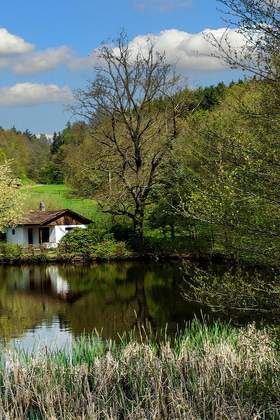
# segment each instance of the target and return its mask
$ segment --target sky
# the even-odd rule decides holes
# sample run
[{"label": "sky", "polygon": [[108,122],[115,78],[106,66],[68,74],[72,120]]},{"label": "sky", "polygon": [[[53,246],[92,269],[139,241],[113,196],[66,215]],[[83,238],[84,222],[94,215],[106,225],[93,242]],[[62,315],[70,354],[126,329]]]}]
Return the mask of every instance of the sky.
[{"label": "sky", "polygon": [[[68,110],[73,101],[73,92],[77,89],[85,87],[89,79],[93,78],[94,52],[101,42],[114,38],[123,30],[127,32],[132,48],[142,44],[148,37],[152,39],[157,49],[166,53],[167,60],[176,67],[190,86],[210,85],[222,80],[228,82],[240,76],[240,74],[226,68],[223,62],[212,57],[213,49],[205,39],[204,33],[214,34],[217,39],[223,37],[225,25],[221,11],[216,10],[222,6],[215,0],[49,0],[45,1],[31,0],[2,0],[0,19],[0,126],[7,128],[14,126],[21,130],[30,129],[34,134],[43,133],[50,134],[64,128],[66,122],[75,118]],[[234,45],[242,46],[240,35],[233,29],[228,34]]]}]

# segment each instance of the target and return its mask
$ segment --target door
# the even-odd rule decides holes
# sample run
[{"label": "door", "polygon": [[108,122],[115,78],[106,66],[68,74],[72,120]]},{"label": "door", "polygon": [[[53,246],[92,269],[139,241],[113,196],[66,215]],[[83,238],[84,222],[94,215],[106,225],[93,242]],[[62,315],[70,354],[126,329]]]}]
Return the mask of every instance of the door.
[{"label": "door", "polygon": [[28,228],[28,243],[29,245],[33,245],[33,230],[32,228]]},{"label": "door", "polygon": [[45,228],[40,228],[39,233],[40,244],[47,243],[51,242],[50,241],[50,231],[49,227],[43,227]]}]

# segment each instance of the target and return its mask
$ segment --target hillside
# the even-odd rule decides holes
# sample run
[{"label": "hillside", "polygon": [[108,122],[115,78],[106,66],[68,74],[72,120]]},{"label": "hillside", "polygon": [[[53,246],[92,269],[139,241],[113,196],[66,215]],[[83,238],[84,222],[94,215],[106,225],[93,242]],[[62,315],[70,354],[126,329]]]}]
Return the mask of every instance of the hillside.
[{"label": "hillside", "polygon": [[93,200],[73,197],[71,194],[71,188],[64,185],[27,185],[22,188],[25,196],[25,210],[33,210],[38,209],[40,201],[44,201],[47,209],[50,210],[54,210],[63,208],[67,208],[77,212],[92,220],[97,221],[103,219],[105,217],[99,209],[97,203]]}]

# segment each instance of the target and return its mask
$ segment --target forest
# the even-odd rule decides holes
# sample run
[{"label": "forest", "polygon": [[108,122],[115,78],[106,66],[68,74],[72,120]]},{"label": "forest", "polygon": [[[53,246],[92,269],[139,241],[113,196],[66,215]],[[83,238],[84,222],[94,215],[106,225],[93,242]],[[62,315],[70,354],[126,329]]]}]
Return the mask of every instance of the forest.
[{"label": "forest", "polygon": [[[236,258],[242,257],[274,262],[279,248],[279,177],[277,136],[279,120],[276,110],[276,99],[271,84],[256,78],[234,82],[227,86],[223,84],[193,90],[185,87],[177,93],[180,110],[177,120],[179,131],[170,148],[165,154],[158,168],[144,207],[143,229],[148,235],[165,237],[167,242],[178,242],[179,238],[190,238],[194,250],[198,247],[209,252],[221,252]],[[12,173],[25,184],[65,184],[71,188],[71,194],[76,197],[98,200],[102,210],[112,215],[123,240],[128,240],[133,228],[133,218],[128,215],[135,210],[135,204],[125,189],[121,188],[113,161],[107,162],[100,154],[100,144],[92,133],[92,127],[86,122],[68,123],[63,132],[55,133],[52,142],[43,136],[37,137],[28,131],[22,133],[13,129],[0,131],[1,158],[2,164],[8,159],[11,163]],[[161,147],[161,138],[153,136],[152,147]],[[274,110],[274,125],[265,118]],[[185,246],[189,249],[189,245],[185,239]],[[156,107],[164,106],[156,103]],[[140,179],[139,183],[147,181]]]},{"label": "forest", "polygon": [[280,118],[279,11],[274,2],[264,5],[259,2],[220,0],[235,17],[235,23],[246,40],[246,47],[239,52],[227,43],[226,32],[222,46],[213,38],[208,41],[216,44],[219,56],[227,65],[244,70],[244,78],[226,85],[222,82],[214,86],[195,88],[187,87],[163,54],[154,50],[154,45],[149,41],[136,53],[132,51],[126,33],[121,33],[111,45],[104,44],[99,50],[100,65],[89,84],[75,93],[75,102],[71,110],[75,120],[50,140],[44,135],[36,136],[29,131],[19,132],[14,128],[0,131],[0,157],[3,167],[8,162],[10,174],[24,184],[64,184],[71,189],[72,196],[95,201],[104,215],[110,217],[110,231],[116,239],[128,242],[131,248],[151,250],[165,245],[171,252],[182,251],[224,255],[236,260],[251,260],[277,266],[279,251],[279,195],[279,130]]}]

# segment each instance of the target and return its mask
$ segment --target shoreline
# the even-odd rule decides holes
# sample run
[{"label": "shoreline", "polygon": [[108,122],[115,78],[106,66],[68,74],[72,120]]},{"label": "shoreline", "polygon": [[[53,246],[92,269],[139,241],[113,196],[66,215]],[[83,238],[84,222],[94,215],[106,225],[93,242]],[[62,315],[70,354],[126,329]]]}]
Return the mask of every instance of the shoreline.
[{"label": "shoreline", "polygon": [[17,266],[27,264],[46,264],[50,263],[55,264],[68,264],[70,265],[92,263],[118,262],[141,261],[158,261],[160,262],[165,261],[192,260],[194,259],[193,255],[189,254],[177,254],[163,255],[144,253],[146,254],[135,254],[127,256],[93,257],[86,257],[78,255],[68,256],[50,256],[41,254],[17,258],[0,258],[0,265]]},{"label": "shoreline", "polygon": [[275,270],[279,270],[279,267],[265,264],[259,262],[242,260],[237,260],[231,256],[225,255],[221,253],[211,253],[207,254],[203,253],[189,253],[158,254],[154,253],[132,253],[129,255],[122,256],[118,255],[114,256],[97,256],[87,257],[80,255],[60,255],[48,255],[48,253],[44,253],[29,255],[25,255],[20,257],[10,258],[0,256],[0,266],[21,266],[25,265],[66,264],[70,265],[89,264],[95,263],[99,264],[106,263],[141,262],[150,262],[159,263],[181,261],[186,261],[200,263],[204,264],[204,263],[227,264],[233,266],[243,265],[249,268]]}]

